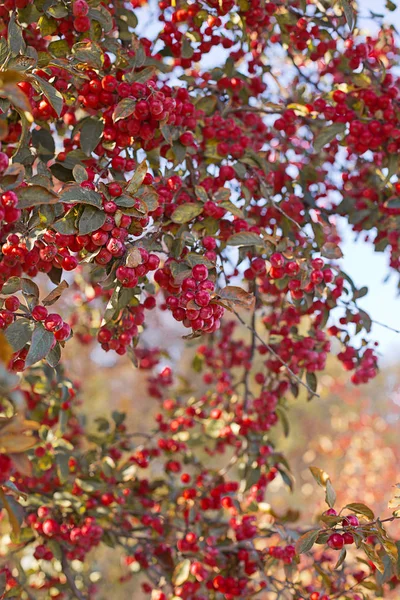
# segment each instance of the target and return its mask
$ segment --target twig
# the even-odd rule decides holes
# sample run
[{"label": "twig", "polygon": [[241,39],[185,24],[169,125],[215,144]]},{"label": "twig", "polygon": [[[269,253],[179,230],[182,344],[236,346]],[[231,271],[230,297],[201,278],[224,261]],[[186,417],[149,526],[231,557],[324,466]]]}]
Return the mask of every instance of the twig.
[{"label": "twig", "polygon": [[[257,293],[257,286],[255,286],[254,292],[256,301],[255,301],[251,319],[251,334],[252,334],[250,350],[250,356],[249,358],[252,363],[254,357],[256,342],[256,315]],[[245,368],[244,385],[244,403],[243,408],[245,412],[248,408],[249,398],[249,381],[250,369]]]},{"label": "twig", "polygon": [[254,332],[254,335],[271,354],[286,368],[288,372],[294,380],[306,389],[310,395],[319,398],[320,396],[315,392],[300,378],[293,372],[289,366],[275,351],[275,350],[260,337],[257,332],[255,332],[250,325],[249,326],[235,310],[233,312],[240,322],[249,330]]},{"label": "twig", "polygon": [[66,578],[68,584],[71,590],[75,596],[78,600],[86,600],[85,596],[82,593],[77,587],[76,585],[74,576],[66,557],[64,550],[62,549],[61,561],[62,567],[63,572]]}]

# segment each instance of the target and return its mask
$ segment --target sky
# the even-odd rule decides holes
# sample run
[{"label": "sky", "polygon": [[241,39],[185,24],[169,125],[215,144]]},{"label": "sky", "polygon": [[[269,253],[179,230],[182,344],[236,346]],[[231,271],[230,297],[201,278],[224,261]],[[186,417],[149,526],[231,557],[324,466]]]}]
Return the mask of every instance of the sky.
[{"label": "sky", "polygon": [[[358,303],[360,307],[368,312],[371,318],[394,328],[400,331],[400,300],[397,288],[399,277],[394,272],[385,284],[384,279],[390,274],[388,266],[389,262],[388,254],[382,253],[375,253],[371,246],[360,240],[355,242],[355,236],[350,230],[342,229],[344,242],[341,246],[344,254],[342,262],[343,270],[349,274],[357,286],[366,285],[369,289],[368,295],[361,299]],[[394,362],[400,354],[400,334],[391,331],[379,325],[373,324],[370,336],[380,342],[380,348],[384,362]],[[370,10],[375,12],[387,14],[387,22],[394,24],[400,30],[400,7],[388,14],[384,9],[384,0],[359,0],[360,14],[367,16]],[[373,30],[375,26],[371,19],[363,19],[360,24],[364,27]]]}]

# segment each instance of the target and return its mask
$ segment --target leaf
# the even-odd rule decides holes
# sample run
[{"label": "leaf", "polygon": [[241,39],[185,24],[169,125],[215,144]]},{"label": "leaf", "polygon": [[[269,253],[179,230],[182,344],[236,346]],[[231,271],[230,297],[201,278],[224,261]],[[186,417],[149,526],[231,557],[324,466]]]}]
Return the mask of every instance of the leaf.
[{"label": "leaf", "polygon": [[[32,109],[28,98],[24,92],[14,83],[9,83],[1,86],[0,91],[0,96],[5,97],[18,109],[22,110],[25,114],[26,118],[30,114]],[[32,116],[29,117],[30,122],[32,122]]]},{"label": "leaf", "polygon": [[391,199],[386,202],[386,207],[392,209],[400,209],[400,197],[396,197]]},{"label": "leaf", "polygon": [[337,135],[343,134],[345,132],[346,126],[344,123],[335,123],[325,128],[318,134],[314,140],[314,149],[316,153],[320,152],[323,148],[323,147],[331,142],[335,139]]},{"label": "leaf", "polygon": [[76,185],[71,185],[69,186],[65,186],[63,191],[59,198],[60,202],[71,203],[75,203],[86,204],[94,206],[101,208],[102,204],[101,197],[98,193],[92,190]]},{"label": "leaf", "polygon": [[279,406],[277,406],[275,410],[277,416],[282,424],[285,438],[286,437],[288,437],[290,430],[289,424],[289,420],[286,412],[283,407]]},{"label": "leaf", "polygon": [[344,14],[350,31],[353,31],[355,24],[355,18],[354,11],[349,1],[350,0],[341,0],[341,2]]},{"label": "leaf", "polygon": [[5,453],[21,453],[26,451],[34,447],[37,443],[37,439],[32,436],[28,436],[22,433],[16,434],[15,433],[2,435],[0,431],[0,452]]},{"label": "leaf", "polygon": [[243,246],[264,246],[264,240],[257,234],[253,232],[240,232],[234,234],[227,239],[227,245],[240,247]]},{"label": "leaf", "polygon": [[54,334],[48,331],[39,323],[35,328],[33,333],[30,347],[25,363],[27,367],[31,366],[37,362],[45,358],[49,352],[51,348],[54,341]]},{"label": "leaf", "polygon": [[115,199],[115,203],[118,207],[125,208],[129,208],[135,206],[136,202],[135,198],[134,198],[130,196],[122,195]]},{"label": "leaf", "polygon": [[20,532],[20,524],[19,520],[16,515],[11,506],[11,502],[9,502],[2,488],[0,488],[0,501],[3,505],[5,509],[8,514],[9,521],[14,535],[18,537]]},{"label": "leaf", "polygon": [[318,530],[311,530],[300,537],[296,542],[296,553],[301,554],[308,552],[313,546],[315,542],[319,535],[320,531]]},{"label": "leaf", "polygon": [[14,351],[10,344],[5,335],[1,330],[0,332],[0,361],[7,366],[12,357]]},{"label": "leaf", "polygon": [[88,13],[88,17],[98,22],[101,26],[105,33],[109,33],[113,26],[113,20],[111,16],[110,11],[100,4],[97,8],[90,8]]},{"label": "leaf", "polygon": [[131,83],[136,82],[140,83],[144,83],[150,79],[156,73],[157,69],[153,66],[148,66],[150,67],[145,67],[145,68],[138,72],[136,72],[129,76],[129,82]]},{"label": "leaf", "polygon": [[62,219],[60,219],[53,224],[53,228],[60,233],[67,235],[76,233],[77,227],[75,224],[77,217],[77,209],[74,207],[67,212]]},{"label": "leaf", "polygon": [[364,551],[366,555],[374,564],[380,573],[384,573],[384,566],[381,559],[380,558],[372,547],[365,542],[364,541],[360,544],[363,551]]},{"label": "leaf", "polygon": [[32,327],[32,323],[26,319],[22,318],[17,320],[10,324],[5,332],[5,336],[7,340],[15,352],[21,351],[30,340],[31,340],[33,331]]},{"label": "leaf", "polygon": [[125,263],[127,267],[131,268],[135,268],[143,262],[142,256],[140,252],[139,248],[134,246],[134,247],[130,248],[127,254]]},{"label": "leaf", "polygon": [[70,285],[64,280],[53,290],[42,300],[42,304],[45,306],[49,306],[55,303],[60,297],[66,288],[67,289]]},{"label": "leaf", "polygon": [[229,200],[227,200],[219,203],[219,207],[223,208],[232,214],[238,217],[243,218],[244,214],[241,208],[238,207]]},{"label": "leaf", "polygon": [[214,111],[217,105],[218,100],[216,95],[212,95],[214,96],[207,96],[201,97],[197,100],[195,102],[196,109],[204,111],[207,116],[211,115]]},{"label": "leaf", "polygon": [[92,232],[97,230],[103,226],[106,220],[106,215],[104,211],[101,211],[94,207],[86,205],[79,220],[79,234],[84,235]]},{"label": "leaf", "polygon": [[317,378],[314,372],[307,372],[306,375],[306,382],[308,387],[315,393],[317,388]]},{"label": "leaf", "polygon": [[190,569],[191,563],[189,559],[185,559],[179,563],[175,568],[172,577],[172,581],[175,586],[181,586],[189,577],[190,573]]},{"label": "leaf", "polygon": [[20,26],[16,23],[15,18],[15,12],[12,12],[10,18],[8,26],[8,45],[12,56],[16,56],[24,51],[26,47],[23,36]]},{"label": "leaf", "polygon": [[358,514],[365,516],[368,520],[374,520],[375,517],[373,512],[369,507],[362,503],[349,503],[351,504],[347,504],[344,508],[346,508],[355,513]]},{"label": "leaf", "polygon": [[4,295],[14,294],[19,291],[21,290],[21,280],[20,278],[15,276],[8,279],[6,283],[3,286],[1,290],[1,294]]},{"label": "leaf", "polygon": [[331,482],[329,478],[326,483],[326,494],[325,498],[327,503],[330,508],[333,508],[335,504],[336,500],[336,494],[333,487]]},{"label": "leaf", "polygon": [[338,245],[333,242],[326,242],[322,247],[320,251],[322,256],[329,259],[339,259],[343,257],[343,254],[341,250]]},{"label": "leaf", "polygon": [[46,357],[46,360],[49,365],[53,368],[57,366],[60,361],[61,357],[61,348],[59,343],[56,343],[56,344],[49,352]]},{"label": "leaf", "polygon": [[334,568],[336,570],[344,563],[346,556],[347,553],[345,548],[342,548],[342,549],[340,552],[338,560]]},{"label": "leaf", "polygon": [[319,468],[314,466],[310,466],[310,471],[318,485],[319,485],[325,489],[326,489],[326,485],[328,480],[330,479],[328,474],[326,472]]},{"label": "leaf", "polygon": [[116,106],[113,113],[113,118],[114,122],[124,119],[132,115],[135,109],[137,102],[135,99],[129,98],[123,98]]},{"label": "leaf", "polygon": [[58,199],[58,195],[56,193],[49,189],[39,185],[29,185],[25,187],[21,187],[16,190],[16,193],[18,197],[18,207],[21,209],[29,208],[35,206],[43,204],[53,204],[57,203]]},{"label": "leaf", "polygon": [[48,101],[55,111],[58,117],[60,116],[63,107],[64,99],[61,93],[52,85],[49,82],[35,74],[33,76],[38,86],[43,94],[44,94]]},{"label": "leaf", "polygon": [[91,118],[85,119],[85,120],[80,131],[80,146],[87,156],[91,156],[92,153],[100,141],[104,128],[104,123],[102,120],[90,117]]},{"label": "leaf", "polygon": [[178,206],[174,211],[170,219],[175,223],[179,224],[183,224],[188,222],[200,215],[203,211],[204,207],[202,203],[186,203]]},{"label": "leaf", "polygon": [[100,69],[102,68],[103,60],[103,53],[100,46],[94,42],[79,42],[73,45],[72,51],[77,61],[78,61],[86,65],[89,65],[94,67]]},{"label": "leaf", "polygon": [[126,192],[130,194],[135,194],[139,189],[146,175],[147,171],[147,163],[144,159],[138,166],[133,176],[126,189]]},{"label": "leaf", "polygon": [[86,170],[82,165],[78,164],[76,164],[73,169],[72,172],[74,178],[77,183],[80,184],[87,180],[88,179],[88,175]]},{"label": "leaf", "polygon": [[237,286],[227,286],[218,292],[218,298],[222,300],[228,307],[232,309],[239,308],[244,308],[250,310],[254,308],[255,302],[255,297],[253,293],[248,292],[241,288]]}]

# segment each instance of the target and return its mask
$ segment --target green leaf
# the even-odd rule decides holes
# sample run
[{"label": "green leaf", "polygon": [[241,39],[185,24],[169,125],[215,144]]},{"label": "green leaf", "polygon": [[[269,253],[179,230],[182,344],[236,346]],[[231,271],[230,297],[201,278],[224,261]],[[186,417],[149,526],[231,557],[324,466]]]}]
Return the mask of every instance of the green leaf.
[{"label": "green leaf", "polygon": [[21,290],[21,278],[15,276],[10,278],[7,281],[3,286],[1,290],[1,294],[4,295],[14,294],[19,291]]},{"label": "green leaf", "polygon": [[257,234],[253,232],[240,232],[234,234],[227,239],[227,245],[239,247],[244,246],[264,246],[264,240]]},{"label": "green leaf", "polygon": [[280,406],[277,406],[275,410],[276,413],[282,425],[285,437],[288,437],[290,431],[289,420],[286,412],[284,408]]},{"label": "green leaf", "polygon": [[49,352],[54,341],[54,334],[46,330],[41,324],[37,324],[34,330],[29,351],[25,361],[26,367],[32,366],[32,365],[45,358]]},{"label": "green leaf", "polygon": [[38,24],[40,31],[41,37],[45,37],[49,35],[53,35],[57,30],[58,25],[55,19],[48,16],[44,14],[39,19]]},{"label": "green leaf", "polygon": [[106,214],[103,212],[92,206],[85,206],[85,207],[79,220],[79,234],[84,235],[95,231],[104,225],[106,218]]},{"label": "green leaf", "polygon": [[80,146],[87,156],[91,156],[92,153],[100,141],[104,128],[104,122],[96,118],[91,117],[84,120],[80,133]]},{"label": "green leaf", "polygon": [[333,508],[335,504],[336,500],[336,494],[330,479],[328,479],[326,483],[326,494],[325,499],[326,497],[326,502],[330,508]]},{"label": "green leaf", "polygon": [[103,62],[103,54],[102,50],[100,46],[94,42],[79,42],[73,45],[72,51],[77,61],[87,64],[96,68],[101,69]]},{"label": "green leaf", "polygon": [[386,205],[388,208],[395,209],[400,209],[400,197],[396,197],[398,198],[393,198],[387,201]]},{"label": "green leaf", "polygon": [[219,206],[234,215],[238,217],[243,218],[244,214],[241,208],[238,207],[230,201],[226,200],[219,203]]},{"label": "green leaf", "polygon": [[61,348],[59,343],[56,343],[56,344],[49,352],[46,357],[46,360],[49,365],[54,368],[57,366],[60,361],[61,357]]},{"label": "green leaf", "polygon": [[15,14],[16,13],[12,12],[10,18],[8,26],[8,45],[12,56],[16,56],[21,53],[23,53],[26,47],[23,36],[20,26],[16,23],[15,18]]},{"label": "green leaf", "polygon": [[117,105],[114,110],[113,114],[113,118],[114,122],[124,119],[132,115],[135,109],[137,102],[135,99],[129,98],[123,98]]},{"label": "green leaf", "polygon": [[33,329],[31,321],[23,318],[17,320],[10,324],[5,332],[5,336],[15,352],[22,350],[25,346],[32,338]]},{"label": "green leaf", "polygon": [[211,115],[214,111],[217,105],[218,100],[216,95],[212,95],[214,96],[206,96],[202,97],[195,101],[195,103],[196,109],[204,111],[207,116]]},{"label": "green leaf", "polygon": [[301,554],[308,552],[313,546],[319,535],[319,530],[312,530],[302,535],[297,541],[296,544],[296,553]]},{"label": "green leaf", "polygon": [[119,207],[125,208],[129,208],[133,207],[136,203],[136,200],[132,197],[124,195],[121,195],[121,196],[115,199],[115,204]]},{"label": "green leaf", "polygon": [[75,165],[72,171],[73,176],[75,180],[79,185],[88,179],[88,175],[86,170],[82,165],[78,164],[76,165]]},{"label": "green leaf", "polygon": [[78,210],[74,207],[69,210],[62,218],[54,223],[53,228],[57,231],[62,234],[68,235],[76,233],[77,229],[76,223],[77,215]]},{"label": "green leaf", "polygon": [[350,31],[353,31],[355,24],[355,16],[354,11],[349,1],[350,0],[341,0],[341,2],[344,14]]},{"label": "green leaf", "polygon": [[109,33],[113,26],[113,20],[111,16],[110,11],[100,4],[97,8],[90,8],[88,13],[88,17],[98,22],[101,26],[105,33]]},{"label": "green leaf", "polygon": [[202,203],[187,203],[177,207],[171,217],[171,220],[175,223],[179,224],[183,224],[188,222],[200,215],[203,211],[204,207]]},{"label": "green leaf", "polygon": [[374,520],[375,517],[373,512],[369,507],[362,503],[349,503],[351,504],[347,504],[344,508],[348,509],[353,512],[364,516],[370,521]]},{"label": "green leaf", "polygon": [[18,207],[21,209],[29,208],[43,204],[54,204],[58,202],[58,195],[48,188],[38,185],[29,185],[27,186],[16,189],[16,193],[18,197]]},{"label": "green leaf", "polygon": [[309,388],[315,393],[317,388],[317,378],[314,372],[307,372],[306,375],[306,382]]},{"label": "green leaf", "polygon": [[314,140],[314,149],[316,153],[320,152],[323,148],[323,147],[331,142],[335,139],[337,135],[341,135],[345,132],[346,126],[344,123],[334,123],[328,127],[324,128],[317,136]]},{"label": "green leaf", "polygon": [[102,207],[102,203],[100,194],[92,190],[76,185],[71,185],[65,187],[59,199],[61,202],[70,203],[88,204],[100,208]]},{"label": "green leaf", "polygon": [[347,553],[345,548],[342,548],[342,549],[340,552],[338,560],[334,568],[336,570],[344,563],[346,556]]},{"label": "green leaf", "polygon": [[60,116],[63,106],[64,99],[61,93],[52,85],[44,79],[35,74],[33,76],[37,84],[41,91],[45,96],[55,111],[58,117]]},{"label": "green leaf", "polygon": [[157,69],[153,66],[148,66],[150,67],[146,67],[140,71],[136,72],[132,74],[129,74],[129,79],[128,79],[130,83],[136,82],[139,83],[144,83],[147,81],[156,73]]}]

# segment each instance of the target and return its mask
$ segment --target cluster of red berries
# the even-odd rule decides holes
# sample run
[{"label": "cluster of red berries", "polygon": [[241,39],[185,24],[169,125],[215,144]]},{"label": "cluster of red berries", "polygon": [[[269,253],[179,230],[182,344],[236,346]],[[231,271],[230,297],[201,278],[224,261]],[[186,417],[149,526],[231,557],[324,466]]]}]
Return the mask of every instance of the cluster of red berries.
[{"label": "cluster of red berries", "polygon": [[154,278],[161,288],[172,294],[166,297],[165,304],[172,313],[175,320],[182,322],[185,327],[194,329],[192,331],[202,331],[206,333],[211,333],[217,330],[220,326],[220,320],[225,310],[213,300],[214,284],[209,278],[209,272],[207,267],[203,264],[196,264],[191,270],[190,276],[183,279],[182,283],[178,283],[173,276],[171,268],[171,261],[167,261],[162,268],[156,271]]}]

